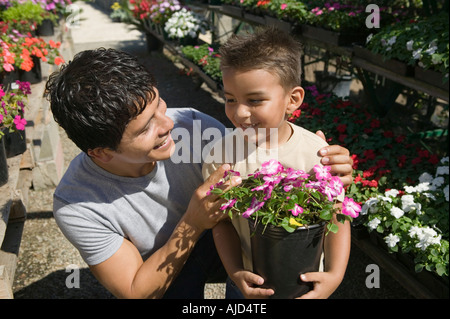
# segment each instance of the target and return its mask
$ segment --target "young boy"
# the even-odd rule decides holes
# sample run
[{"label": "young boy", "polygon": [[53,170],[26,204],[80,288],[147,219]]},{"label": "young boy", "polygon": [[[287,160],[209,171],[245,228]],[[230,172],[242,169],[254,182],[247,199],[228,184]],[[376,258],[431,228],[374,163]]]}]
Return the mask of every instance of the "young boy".
[{"label": "young boy", "polygon": [[[243,178],[252,173],[269,159],[276,158],[283,166],[302,170],[311,173],[315,164],[320,164],[319,150],[328,144],[317,135],[287,121],[288,117],[301,105],[304,97],[304,91],[301,85],[301,46],[290,36],[273,28],[256,30],[253,34],[232,37],[220,48],[226,115],[237,129],[213,147],[203,167],[204,179],[223,163],[230,163],[233,170],[239,171]],[[257,287],[263,283],[263,279],[252,272],[250,236],[247,220],[241,217],[220,222],[213,230],[214,239],[220,257],[231,280],[246,298],[267,297],[274,293],[272,289],[264,289]],[[302,298],[327,298],[338,287],[344,275],[348,260],[350,248],[350,229],[348,223],[344,224],[339,223],[339,231],[326,237],[324,246],[325,254],[324,272],[308,273],[301,276],[301,280],[314,282],[314,289]],[[233,289],[232,285],[227,287],[227,294],[229,289]]]}]

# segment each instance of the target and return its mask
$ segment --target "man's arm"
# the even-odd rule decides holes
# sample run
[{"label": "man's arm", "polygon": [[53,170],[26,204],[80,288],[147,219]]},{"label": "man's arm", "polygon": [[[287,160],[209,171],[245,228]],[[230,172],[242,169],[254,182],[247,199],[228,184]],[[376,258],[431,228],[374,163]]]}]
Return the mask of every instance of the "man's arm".
[{"label": "man's arm", "polygon": [[[97,265],[90,266],[92,273],[111,293],[120,298],[161,298],[164,294],[185,263],[197,241],[204,230],[214,227],[220,221],[228,216],[218,211],[224,200],[219,200],[217,195],[205,196],[210,186],[218,182],[230,165],[223,165],[202,185],[197,189],[192,197],[186,212],[177,225],[168,241],[144,262],[135,246],[129,241],[125,239],[116,253],[105,261]],[[224,184],[224,188],[233,186],[240,182],[239,179],[234,179],[231,184]]]}]

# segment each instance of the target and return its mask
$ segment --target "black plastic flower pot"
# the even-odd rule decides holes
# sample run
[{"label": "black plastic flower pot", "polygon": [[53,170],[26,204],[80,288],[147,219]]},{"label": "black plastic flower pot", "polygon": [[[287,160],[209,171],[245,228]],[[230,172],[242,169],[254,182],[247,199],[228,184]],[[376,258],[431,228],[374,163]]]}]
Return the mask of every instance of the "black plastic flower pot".
[{"label": "black plastic flower pot", "polygon": [[37,26],[37,30],[36,31],[37,35],[42,36],[50,36],[54,35],[54,24],[52,20],[48,19],[44,19],[41,24]]},{"label": "black plastic flower pot", "polygon": [[0,137],[0,187],[4,185],[8,182],[8,178],[9,178],[7,161],[5,148],[4,145],[4,137]]},{"label": "black plastic flower pot", "polygon": [[32,55],[32,59],[34,64],[33,68],[29,71],[21,70],[19,70],[19,77],[20,81],[25,82],[29,82],[32,84],[40,83],[42,80],[42,71],[39,57],[33,56]]},{"label": "black plastic flower pot", "polygon": [[5,134],[2,139],[4,140],[4,144],[6,152],[6,157],[9,158],[22,154],[26,151],[27,147],[25,130],[21,131],[9,132],[5,132]]},{"label": "black plastic flower pot", "polygon": [[276,293],[270,297],[274,299],[290,299],[302,296],[313,288],[312,283],[301,281],[300,275],[309,272],[315,272],[319,270],[321,257],[323,250],[324,233],[325,225],[313,225],[306,228],[300,228],[292,233],[288,232],[281,227],[265,226],[260,224],[254,225],[254,221],[249,221],[251,240],[253,267],[253,271],[265,279],[262,287],[267,288],[272,288]]}]

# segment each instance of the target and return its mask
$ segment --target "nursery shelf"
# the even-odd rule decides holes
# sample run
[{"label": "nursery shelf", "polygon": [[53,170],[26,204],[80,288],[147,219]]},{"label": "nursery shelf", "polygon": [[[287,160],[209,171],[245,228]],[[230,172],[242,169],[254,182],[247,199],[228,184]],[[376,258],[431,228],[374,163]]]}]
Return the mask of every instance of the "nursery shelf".
[{"label": "nursery shelf", "polygon": [[[394,253],[389,253],[375,244],[367,237],[359,238],[357,236],[352,236],[352,242],[359,248],[378,265],[386,271],[406,289],[410,294],[419,299],[426,299],[449,298],[449,286],[434,278],[435,276],[430,273],[424,274],[415,274],[413,270],[408,268],[397,260]],[[428,282],[428,287],[423,284],[424,280],[419,280],[418,277],[426,277],[425,281]],[[380,281],[382,285],[382,279]]]}]

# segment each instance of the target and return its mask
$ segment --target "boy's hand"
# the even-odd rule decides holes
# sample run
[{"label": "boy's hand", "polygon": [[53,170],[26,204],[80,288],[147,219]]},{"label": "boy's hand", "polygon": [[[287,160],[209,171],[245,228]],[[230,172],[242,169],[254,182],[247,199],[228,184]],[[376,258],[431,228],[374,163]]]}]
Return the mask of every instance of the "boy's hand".
[{"label": "boy's hand", "polygon": [[300,279],[304,282],[312,282],[314,285],[314,289],[296,299],[327,299],[337,288],[343,279],[329,272],[311,272],[300,275]]},{"label": "boy's hand", "polygon": [[[349,150],[341,146],[337,145],[331,145],[320,149],[319,154],[323,157],[320,162],[324,165],[330,165],[331,169],[331,173],[339,176],[343,183],[344,187],[351,184],[353,181],[352,173],[353,161],[350,156]],[[317,131],[316,134],[320,137],[326,142],[325,134],[321,131]]]},{"label": "boy's hand", "polygon": [[264,279],[258,275],[246,270],[241,270],[233,274],[232,279],[242,293],[246,299],[261,299],[266,298],[274,294],[273,289],[262,288],[258,287],[264,283]]}]

